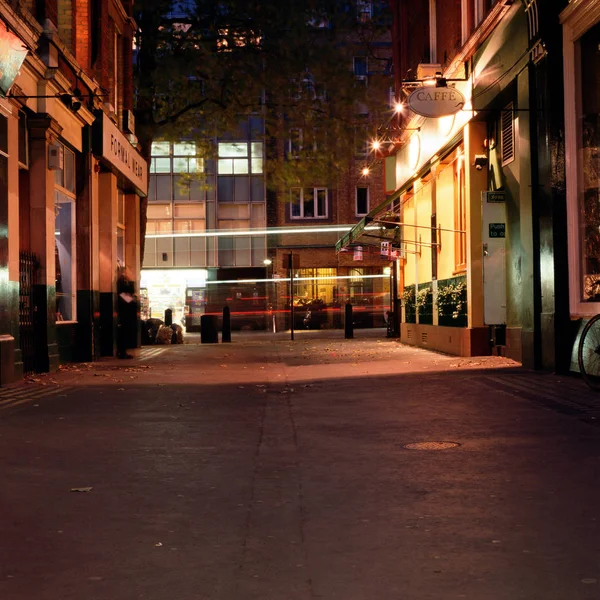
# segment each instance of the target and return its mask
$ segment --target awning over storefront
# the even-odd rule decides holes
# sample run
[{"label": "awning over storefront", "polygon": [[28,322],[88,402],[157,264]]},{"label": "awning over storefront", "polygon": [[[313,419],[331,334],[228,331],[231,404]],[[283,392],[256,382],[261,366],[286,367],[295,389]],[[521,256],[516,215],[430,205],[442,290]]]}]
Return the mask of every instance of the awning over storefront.
[{"label": "awning over storefront", "polygon": [[[395,203],[413,184],[417,180],[424,176],[432,168],[427,162],[414,176],[408,179],[392,194],[384,201],[373,209],[358,223],[336,243],[336,252],[340,252],[352,245],[357,243],[361,245],[375,245],[383,241],[389,241],[398,244],[402,242],[409,244],[418,243],[400,239],[400,229],[402,225],[400,218],[399,205],[395,207]],[[462,130],[435,154],[438,160],[442,159],[455,149],[462,140],[463,134]],[[419,242],[420,246],[428,244]]]}]

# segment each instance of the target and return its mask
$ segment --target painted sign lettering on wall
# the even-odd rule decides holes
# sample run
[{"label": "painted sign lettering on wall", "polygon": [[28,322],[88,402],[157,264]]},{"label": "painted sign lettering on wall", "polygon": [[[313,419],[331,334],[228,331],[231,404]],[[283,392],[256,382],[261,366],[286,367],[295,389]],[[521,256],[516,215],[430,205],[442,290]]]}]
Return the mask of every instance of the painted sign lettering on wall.
[{"label": "painted sign lettering on wall", "polygon": [[461,92],[454,88],[446,87],[419,87],[412,92],[407,99],[407,103],[410,109],[417,114],[427,117],[440,117],[454,114],[461,110],[466,102],[465,98]]},{"label": "painted sign lettering on wall", "polygon": [[97,117],[94,127],[96,132],[94,146],[94,153],[101,156],[129,181],[135,189],[143,195],[147,195],[147,163],[124,135],[105,113],[101,112]]}]

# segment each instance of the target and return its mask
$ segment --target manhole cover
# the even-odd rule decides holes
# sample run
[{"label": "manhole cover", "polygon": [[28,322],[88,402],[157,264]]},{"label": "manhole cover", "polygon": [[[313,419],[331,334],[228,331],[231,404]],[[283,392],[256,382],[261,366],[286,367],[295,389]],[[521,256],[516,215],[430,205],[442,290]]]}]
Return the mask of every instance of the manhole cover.
[{"label": "manhole cover", "polygon": [[412,450],[442,450],[459,447],[461,444],[453,442],[435,441],[431,441],[429,442],[420,442],[410,443],[403,446],[404,448]]}]

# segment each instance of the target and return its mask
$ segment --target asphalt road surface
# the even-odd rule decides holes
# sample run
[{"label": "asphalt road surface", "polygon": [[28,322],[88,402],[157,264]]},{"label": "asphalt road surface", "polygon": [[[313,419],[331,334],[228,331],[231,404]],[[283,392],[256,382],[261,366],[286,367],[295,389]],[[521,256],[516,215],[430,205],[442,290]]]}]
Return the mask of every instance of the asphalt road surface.
[{"label": "asphalt road surface", "polygon": [[376,332],[358,332],[354,340],[299,332],[294,343],[282,336],[235,335],[232,344],[201,344],[191,335],[185,345],[144,347],[132,361],[107,360],[67,367],[55,374],[29,378],[24,384],[0,390],[0,446],[2,473],[0,492],[0,600],[598,600],[600,596],[600,427],[600,401],[579,379],[524,371],[515,363],[499,357],[461,359],[407,347]]}]

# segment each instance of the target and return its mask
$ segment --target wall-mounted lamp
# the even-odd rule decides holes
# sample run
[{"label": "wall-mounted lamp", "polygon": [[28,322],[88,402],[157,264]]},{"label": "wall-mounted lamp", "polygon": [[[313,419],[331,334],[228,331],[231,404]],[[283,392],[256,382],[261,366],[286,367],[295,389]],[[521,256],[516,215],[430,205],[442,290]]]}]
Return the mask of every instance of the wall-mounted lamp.
[{"label": "wall-mounted lamp", "polygon": [[81,108],[82,104],[82,94],[79,89],[75,89],[73,94],[65,93],[59,96],[61,100],[68,108],[74,112],[78,112]]},{"label": "wall-mounted lamp", "polygon": [[485,155],[475,155],[473,166],[478,170],[482,170],[484,166],[487,166],[488,162],[488,157]]},{"label": "wall-mounted lamp", "polygon": [[263,264],[266,266],[268,266],[272,264],[272,260],[268,258],[266,258],[263,260]]}]

